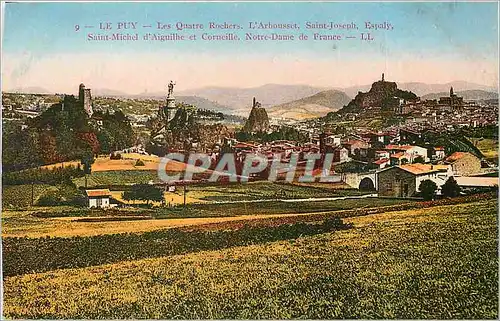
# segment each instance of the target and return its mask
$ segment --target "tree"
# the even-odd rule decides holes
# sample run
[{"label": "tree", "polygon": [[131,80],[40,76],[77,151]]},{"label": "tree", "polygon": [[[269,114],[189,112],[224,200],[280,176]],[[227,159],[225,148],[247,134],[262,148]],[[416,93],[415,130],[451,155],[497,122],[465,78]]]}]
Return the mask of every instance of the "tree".
[{"label": "tree", "polygon": [[87,188],[87,174],[91,174],[91,166],[94,162],[95,161],[93,155],[94,154],[90,151],[86,151],[82,156],[81,160],[81,164],[83,164],[83,168],[85,176],[85,188]]},{"label": "tree", "polygon": [[424,158],[423,157],[419,155],[419,156],[416,157],[413,161],[413,163],[419,163],[424,164],[425,162]]},{"label": "tree", "polygon": [[126,200],[139,200],[146,201],[148,205],[150,201],[157,201],[159,202],[163,200],[163,194],[161,190],[153,185],[147,184],[136,184],[132,186],[131,191],[125,191],[122,197]]},{"label": "tree", "polygon": [[426,180],[422,181],[419,187],[420,192],[424,200],[432,200],[434,197],[437,187],[436,183],[430,180]]},{"label": "tree", "polygon": [[456,181],[453,177],[449,177],[447,181],[442,185],[441,189],[443,196],[448,197],[456,197],[460,195],[461,189],[457,182]]}]

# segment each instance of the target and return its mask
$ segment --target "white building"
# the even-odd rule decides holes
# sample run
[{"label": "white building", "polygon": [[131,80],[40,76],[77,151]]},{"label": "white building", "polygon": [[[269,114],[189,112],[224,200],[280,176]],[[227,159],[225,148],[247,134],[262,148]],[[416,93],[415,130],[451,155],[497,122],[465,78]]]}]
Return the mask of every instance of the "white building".
[{"label": "white building", "polygon": [[429,158],[428,156],[427,149],[419,146],[409,145],[387,145],[385,149],[389,151],[392,154],[400,152],[403,152],[408,155],[406,156],[409,162],[413,163],[416,158],[420,156],[423,158],[424,162],[429,162]]},{"label": "white building", "polygon": [[86,190],[87,199],[88,203],[87,203],[89,208],[106,208],[110,207],[110,198],[111,194],[109,189],[95,189],[93,190]]}]

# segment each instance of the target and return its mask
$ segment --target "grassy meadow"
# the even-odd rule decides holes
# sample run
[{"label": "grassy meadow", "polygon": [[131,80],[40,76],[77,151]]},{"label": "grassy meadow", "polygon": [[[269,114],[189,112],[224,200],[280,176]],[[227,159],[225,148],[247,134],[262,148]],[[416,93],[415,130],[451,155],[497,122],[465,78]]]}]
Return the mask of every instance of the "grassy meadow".
[{"label": "grassy meadow", "polygon": [[[344,223],[353,223],[348,229],[299,234],[292,224],[268,234],[259,232],[254,235],[248,228],[244,245],[226,247],[224,241],[229,236],[236,237],[225,229],[205,232],[204,237],[221,237],[203,251],[204,238],[194,237],[191,244],[197,250],[171,255],[163,253],[146,259],[125,259],[138,251],[145,251],[140,247],[124,248],[113,242],[105,242],[97,252],[106,258],[109,252],[117,252],[125,258],[114,263],[76,268],[49,270],[45,272],[22,274],[4,277],[4,315],[8,318],[190,318],[288,319],[379,318],[498,319],[498,280],[497,199],[462,204],[441,206],[422,209],[390,212],[344,219]],[[142,237],[169,247],[168,237],[152,238]],[[42,244],[65,241],[48,239]],[[128,256],[122,251],[134,251]],[[97,253],[96,262],[101,262]]]},{"label": "grassy meadow", "polygon": [[498,140],[485,138],[469,138],[474,145],[475,146],[479,149],[486,159],[495,163],[498,163]]},{"label": "grassy meadow", "polygon": [[[31,206],[31,201],[35,204],[39,197],[48,191],[57,189],[57,187],[46,184],[35,184],[33,185],[22,185],[2,186],[2,207],[26,207]],[[33,200],[32,197],[32,190],[33,192]]]}]

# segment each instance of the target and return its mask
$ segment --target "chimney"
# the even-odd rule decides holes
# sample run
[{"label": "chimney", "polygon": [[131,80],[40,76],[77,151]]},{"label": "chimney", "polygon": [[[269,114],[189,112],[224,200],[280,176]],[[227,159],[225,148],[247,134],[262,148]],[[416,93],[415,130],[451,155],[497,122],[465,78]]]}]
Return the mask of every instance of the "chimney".
[{"label": "chimney", "polygon": [[252,107],[255,107],[256,103],[256,99],[257,98],[253,97],[253,102]]}]

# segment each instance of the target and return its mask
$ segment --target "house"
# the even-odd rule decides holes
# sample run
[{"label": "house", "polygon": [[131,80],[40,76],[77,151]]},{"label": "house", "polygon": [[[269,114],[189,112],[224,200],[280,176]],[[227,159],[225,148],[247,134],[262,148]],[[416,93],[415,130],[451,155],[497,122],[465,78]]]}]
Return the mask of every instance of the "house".
[{"label": "house", "polygon": [[87,202],[89,208],[106,208],[110,207],[110,201],[111,193],[109,189],[94,189],[92,190],[86,190]]},{"label": "house", "polygon": [[390,165],[393,166],[402,165],[406,164],[410,162],[410,155],[404,152],[398,152],[396,153],[391,155],[390,158]]},{"label": "house", "polygon": [[378,150],[376,151],[375,152],[375,159],[381,159],[385,158],[389,159],[390,157],[390,153],[388,151]]},{"label": "house", "polygon": [[419,146],[409,145],[394,145],[390,144],[384,148],[392,154],[395,153],[403,152],[407,154],[408,156],[407,158],[409,162],[414,162],[418,157],[422,158],[424,162],[428,162],[429,161],[427,149]]},{"label": "house", "polygon": [[413,197],[418,193],[420,184],[425,180],[430,180],[436,183],[439,189],[447,180],[452,175],[451,168],[445,165],[415,164],[409,164],[400,166],[385,168],[378,173],[378,196],[395,197]]},{"label": "house", "polygon": [[379,143],[385,145],[390,143],[396,136],[396,134],[389,132],[368,132],[360,135],[362,137],[368,140],[371,144],[375,144]]},{"label": "house", "polygon": [[343,143],[342,142],[342,146],[348,150],[350,156],[351,155],[360,155],[364,157],[366,156],[368,148],[370,147],[370,144],[362,140],[349,140]]},{"label": "house", "polygon": [[390,159],[388,158],[382,158],[373,162],[373,164],[375,164],[378,169],[382,169],[388,166],[390,166]]},{"label": "house", "polygon": [[406,129],[400,129],[399,136],[400,134],[400,140],[406,142],[415,143],[421,140],[422,138],[422,134],[419,132],[414,130]]},{"label": "house", "polygon": [[341,136],[339,135],[328,135],[324,137],[326,146],[327,145],[332,145],[337,146],[335,145],[340,145],[341,141]]},{"label": "house", "polygon": [[345,162],[349,160],[349,153],[347,149],[340,146],[339,146],[333,150],[333,161],[336,162]]},{"label": "house", "polygon": [[461,176],[467,176],[481,172],[481,160],[474,155],[468,152],[456,152],[444,159],[443,164],[447,165],[451,165],[452,170],[454,175]]},{"label": "house", "polygon": [[437,160],[441,160],[441,159],[445,158],[445,151],[444,147],[438,146],[433,148],[433,154],[432,158]]}]

